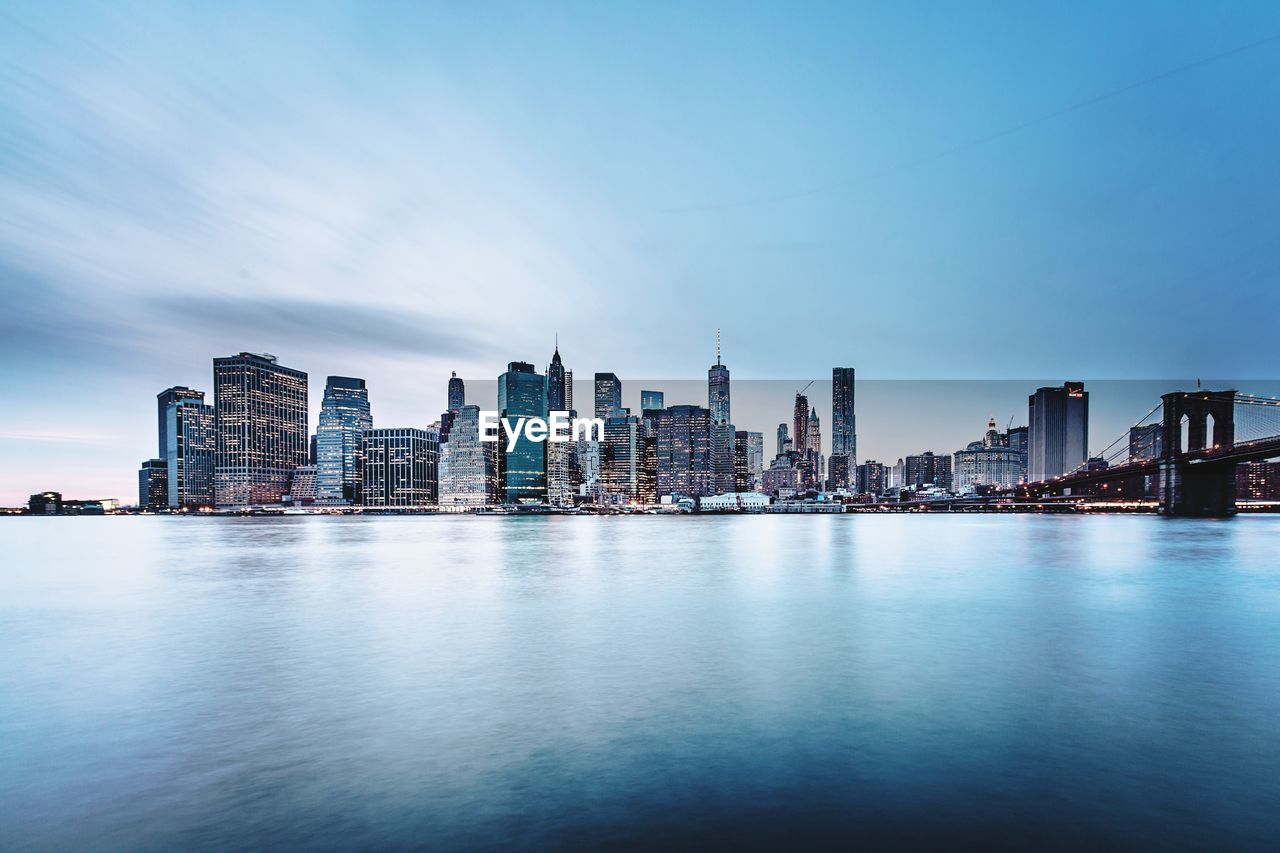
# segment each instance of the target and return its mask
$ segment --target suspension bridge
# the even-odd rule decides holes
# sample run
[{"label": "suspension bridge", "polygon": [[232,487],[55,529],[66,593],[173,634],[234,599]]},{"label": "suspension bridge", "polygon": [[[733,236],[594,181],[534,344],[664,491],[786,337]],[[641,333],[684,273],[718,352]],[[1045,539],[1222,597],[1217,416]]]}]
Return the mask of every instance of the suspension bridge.
[{"label": "suspension bridge", "polygon": [[1245,462],[1258,461],[1280,456],[1280,400],[1229,390],[1199,390],[1166,393],[1152,410],[1106,448],[1071,472],[1046,480],[1020,486],[1019,493],[1034,499],[1077,497],[1122,501],[1154,500],[1160,513],[1173,516],[1225,516],[1236,512],[1236,465]]}]

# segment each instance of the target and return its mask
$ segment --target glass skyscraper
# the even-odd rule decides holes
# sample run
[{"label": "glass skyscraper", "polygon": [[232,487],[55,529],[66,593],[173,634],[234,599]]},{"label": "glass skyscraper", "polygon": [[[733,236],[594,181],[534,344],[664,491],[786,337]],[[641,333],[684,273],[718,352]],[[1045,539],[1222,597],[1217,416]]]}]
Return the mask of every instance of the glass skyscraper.
[{"label": "glass skyscraper", "polygon": [[172,508],[191,509],[214,507],[214,473],[217,431],[215,407],[203,404],[203,394],[198,392],[200,397],[186,396],[175,398],[168,406],[165,415],[165,436],[167,444],[164,455],[168,472],[167,505]]},{"label": "glass skyscraper", "polygon": [[238,355],[213,359],[217,435],[215,457],[215,503],[219,506],[276,505],[289,490],[293,472],[308,461],[307,373],[279,365],[274,356],[243,352]]},{"label": "glass skyscraper", "polygon": [[641,412],[655,411],[664,408],[664,393],[660,391],[641,390]]},{"label": "glass skyscraper", "polygon": [[602,419],[606,419],[614,415],[622,409],[622,384],[619,378],[613,373],[601,373],[597,372],[594,379],[594,417]]},{"label": "glass skyscraper", "polygon": [[[507,451],[508,438],[505,426],[499,429],[499,460],[498,481],[503,503],[543,503],[547,498],[545,442],[530,441],[522,435],[517,439],[513,450]],[[536,373],[533,365],[523,362],[510,362],[507,371],[498,378],[498,417],[514,420],[523,417],[547,418],[547,377]]]},{"label": "glass skyscraper", "polygon": [[452,372],[451,377],[448,383],[447,398],[447,408],[451,411],[456,411],[461,409],[465,404],[465,388],[464,381],[457,376],[456,372]]},{"label": "glass skyscraper", "polygon": [[180,400],[193,400],[203,404],[205,396],[204,392],[181,386],[176,386],[164,390],[157,395],[158,430],[158,457],[162,458],[166,456],[167,448],[169,444],[166,419],[168,410],[171,405]]},{"label": "glass skyscraper", "polygon": [[832,456],[842,455],[846,457],[850,476],[843,482],[829,484],[834,488],[851,485],[852,476],[856,471],[856,454],[855,369],[835,367],[833,372],[832,439]]},{"label": "glass skyscraper", "polygon": [[569,398],[566,383],[566,372],[559,353],[557,344],[550,364],[547,369],[547,399],[548,411],[567,411],[569,407]]},{"label": "glass skyscraper", "polygon": [[327,380],[316,433],[316,503],[323,505],[340,505],[360,502],[360,472],[357,458],[360,451],[363,434],[373,426],[367,388],[364,379],[330,375]]}]

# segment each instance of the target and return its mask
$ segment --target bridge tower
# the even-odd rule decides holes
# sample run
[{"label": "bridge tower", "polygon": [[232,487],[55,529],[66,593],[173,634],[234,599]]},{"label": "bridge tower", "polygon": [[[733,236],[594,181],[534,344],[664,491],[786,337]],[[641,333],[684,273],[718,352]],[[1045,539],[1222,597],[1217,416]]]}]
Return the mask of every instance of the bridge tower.
[{"label": "bridge tower", "polygon": [[[1175,392],[1163,395],[1162,445],[1159,470],[1158,493],[1160,513],[1170,516],[1226,516],[1235,513],[1235,464],[1212,461],[1212,452],[1233,449],[1235,437],[1234,413],[1236,391],[1216,391]],[[1207,424],[1212,416],[1212,430]]]}]

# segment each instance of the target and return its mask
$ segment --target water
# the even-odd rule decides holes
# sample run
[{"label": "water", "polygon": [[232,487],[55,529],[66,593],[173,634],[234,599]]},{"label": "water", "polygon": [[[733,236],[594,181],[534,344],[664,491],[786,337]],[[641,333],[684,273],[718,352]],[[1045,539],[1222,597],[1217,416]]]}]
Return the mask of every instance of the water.
[{"label": "water", "polygon": [[1141,517],[895,516],[838,517],[372,518],[60,518],[0,520],[0,848],[543,847],[848,844],[1034,846],[1277,847],[1280,830],[1280,517],[1253,517],[1214,522]]}]

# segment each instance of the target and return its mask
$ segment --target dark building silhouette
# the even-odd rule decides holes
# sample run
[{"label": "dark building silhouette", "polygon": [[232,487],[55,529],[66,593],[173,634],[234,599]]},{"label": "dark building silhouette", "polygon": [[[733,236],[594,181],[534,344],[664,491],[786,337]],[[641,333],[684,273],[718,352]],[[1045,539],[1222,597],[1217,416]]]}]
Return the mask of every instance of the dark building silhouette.
[{"label": "dark building silhouette", "polygon": [[1083,466],[1087,462],[1088,428],[1088,393],[1081,382],[1067,382],[1062,387],[1042,387],[1028,398],[1029,413],[1028,438],[1028,480],[1037,482],[1066,474]]}]

